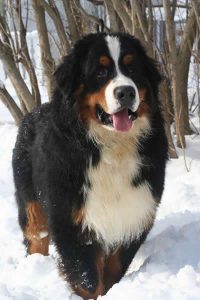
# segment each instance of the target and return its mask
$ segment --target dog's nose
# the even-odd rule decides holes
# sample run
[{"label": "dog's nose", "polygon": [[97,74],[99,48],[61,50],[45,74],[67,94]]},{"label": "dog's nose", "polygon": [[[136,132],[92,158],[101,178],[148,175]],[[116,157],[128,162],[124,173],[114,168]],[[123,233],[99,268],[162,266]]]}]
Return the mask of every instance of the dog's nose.
[{"label": "dog's nose", "polygon": [[119,101],[121,105],[126,106],[133,105],[133,104],[135,97],[136,93],[134,88],[131,86],[119,86],[114,89],[114,94],[115,98]]}]

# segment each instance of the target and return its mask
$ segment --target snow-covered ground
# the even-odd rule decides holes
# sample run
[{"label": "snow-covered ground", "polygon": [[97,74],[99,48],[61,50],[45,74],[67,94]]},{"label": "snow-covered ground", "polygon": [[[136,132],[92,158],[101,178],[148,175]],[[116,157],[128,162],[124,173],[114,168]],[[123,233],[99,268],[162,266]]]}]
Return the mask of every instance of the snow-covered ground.
[{"label": "snow-covered ground", "polygon": [[[145,244],[141,247],[130,268],[127,275],[104,296],[98,299],[113,300],[130,300],[134,299],[141,300],[200,300],[200,294],[200,136],[192,136],[187,138],[188,147],[186,153],[187,166],[191,164],[189,173],[186,171],[182,153],[179,159],[168,162],[165,190],[161,205],[159,209],[155,224]],[[12,178],[11,161],[12,149],[15,141],[17,129],[14,125],[9,123],[0,126],[0,252],[0,300],[70,300],[79,300],[78,296],[73,295],[65,282],[59,277],[56,266],[53,248],[51,254],[48,258],[38,254],[25,257],[25,251],[22,241],[22,234],[17,223],[17,211],[14,199],[14,190]]]}]

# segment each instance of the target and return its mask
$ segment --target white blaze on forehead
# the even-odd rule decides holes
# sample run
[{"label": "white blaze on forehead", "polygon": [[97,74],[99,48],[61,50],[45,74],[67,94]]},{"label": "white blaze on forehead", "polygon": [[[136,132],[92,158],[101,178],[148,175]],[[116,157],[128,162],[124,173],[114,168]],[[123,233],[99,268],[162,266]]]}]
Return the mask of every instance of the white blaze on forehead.
[{"label": "white blaze on forehead", "polygon": [[120,43],[118,38],[117,37],[107,36],[106,39],[109,51],[111,56],[114,61],[117,72],[117,73],[119,72],[119,68],[118,63],[120,55]]},{"label": "white blaze on forehead", "polygon": [[106,36],[106,40],[109,51],[112,58],[115,64],[116,74],[117,74],[115,78],[110,82],[105,91],[105,96],[108,108],[108,113],[112,114],[113,113],[117,111],[120,107],[120,104],[114,95],[114,91],[116,87],[123,86],[128,85],[126,86],[131,86],[135,89],[136,95],[134,106],[132,108],[133,111],[136,111],[139,105],[139,95],[137,87],[133,81],[129,78],[121,73],[119,66],[120,50],[120,42],[118,38],[113,36]]}]

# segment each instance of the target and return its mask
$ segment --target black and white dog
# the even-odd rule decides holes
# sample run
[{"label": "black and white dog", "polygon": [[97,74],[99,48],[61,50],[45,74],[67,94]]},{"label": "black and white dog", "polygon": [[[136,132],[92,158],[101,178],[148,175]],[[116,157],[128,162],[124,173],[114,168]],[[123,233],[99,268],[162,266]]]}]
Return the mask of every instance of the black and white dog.
[{"label": "black and white dog", "polygon": [[48,245],[51,238],[60,256],[60,271],[70,283],[75,292],[85,299],[96,298],[104,293],[124,275],[136,252],[145,239],[154,222],[157,208],[160,202],[163,190],[168,148],[158,100],[158,88],[160,76],[153,60],[149,58],[138,40],[127,34],[108,34],[101,33],[87,35],[75,45],[71,53],[65,58],[54,74],[56,86],[51,103],[46,104],[26,116],[21,125],[13,155],[13,166],[20,225],[23,231],[28,254],[37,252],[48,256]]}]

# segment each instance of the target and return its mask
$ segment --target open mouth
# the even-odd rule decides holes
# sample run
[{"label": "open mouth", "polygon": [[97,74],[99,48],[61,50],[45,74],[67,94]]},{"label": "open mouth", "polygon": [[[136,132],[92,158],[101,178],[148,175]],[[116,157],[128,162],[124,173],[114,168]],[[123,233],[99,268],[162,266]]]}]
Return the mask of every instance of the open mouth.
[{"label": "open mouth", "polygon": [[96,115],[99,121],[104,125],[113,127],[115,130],[120,131],[128,131],[132,126],[133,121],[137,118],[137,112],[133,112],[132,110],[128,108],[124,108],[117,112],[113,114],[109,114],[104,111],[102,107],[98,104],[96,106]]}]

